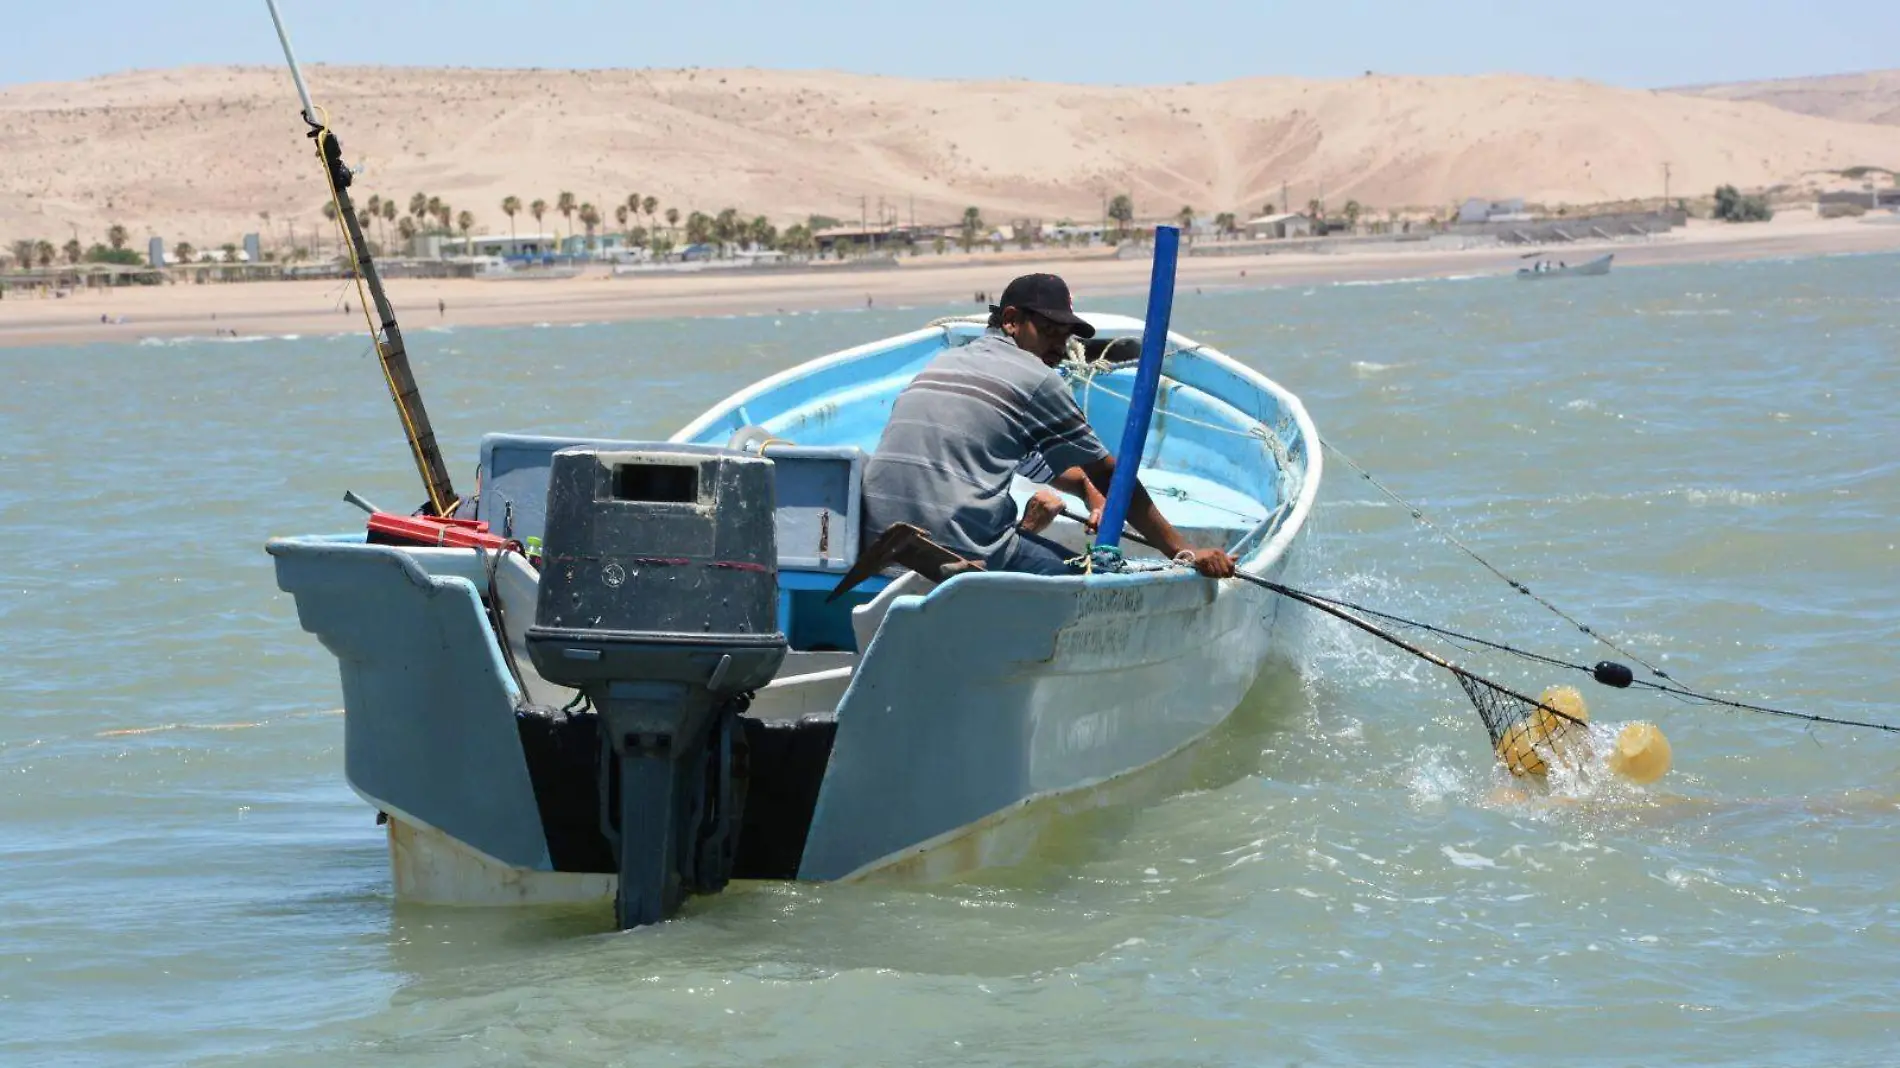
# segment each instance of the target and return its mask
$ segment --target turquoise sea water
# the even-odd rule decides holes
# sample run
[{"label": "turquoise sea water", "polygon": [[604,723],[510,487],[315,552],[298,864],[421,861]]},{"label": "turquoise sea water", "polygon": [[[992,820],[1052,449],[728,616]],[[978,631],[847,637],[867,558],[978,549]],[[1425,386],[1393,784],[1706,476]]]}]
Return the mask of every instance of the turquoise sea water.
[{"label": "turquoise sea water", "polygon": [[[1042,861],[963,883],[922,888],[765,884],[742,887],[657,930],[611,935],[598,913],[431,909],[391,902],[381,830],[343,782],[337,670],[272,583],[266,536],[355,527],[345,487],[392,507],[420,497],[395,419],[361,337],[0,350],[0,525],[11,547],[0,573],[0,1064],[1340,1064],[1891,1064],[1899,1051],[1900,737],[1797,724],[1591,689],[1599,720],[1654,719],[1675,742],[1676,771],[1650,791],[1610,790],[1533,806],[1500,804],[1482,727],[1445,675],[1326,622],[1312,623],[1208,752],[1199,791],[1067,825]],[[1612,277],[1527,285],[1503,279],[1181,293],[1174,325],[1262,369],[1303,395],[1324,435],[1510,572],[1689,682],[1827,714],[1895,720],[1900,576],[1900,258],[1860,257],[1617,271]],[[658,437],[739,386],[797,361],[965,308],[929,308],[546,328],[417,330],[410,347],[455,475],[467,481],[478,435],[490,428]],[[1504,587],[1334,462],[1296,579],[1303,585],[1589,661],[1603,651]],[[1571,681],[1544,668],[1450,651],[1521,689]]]}]

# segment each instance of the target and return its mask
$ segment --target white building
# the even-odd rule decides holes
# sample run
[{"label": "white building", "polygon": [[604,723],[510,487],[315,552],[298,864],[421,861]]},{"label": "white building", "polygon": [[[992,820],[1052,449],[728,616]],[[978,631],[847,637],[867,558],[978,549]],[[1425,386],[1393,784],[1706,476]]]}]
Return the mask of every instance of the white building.
[{"label": "white building", "polygon": [[1311,236],[1313,229],[1312,220],[1302,213],[1281,213],[1262,216],[1247,220],[1243,227],[1249,236],[1256,239],[1280,239]]},{"label": "white building", "polygon": [[475,235],[465,238],[457,236],[443,236],[439,238],[437,255],[444,256],[530,257],[554,253],[557,248],[557,238],[551,234],[534,233],[530,234],[489,234]]}]

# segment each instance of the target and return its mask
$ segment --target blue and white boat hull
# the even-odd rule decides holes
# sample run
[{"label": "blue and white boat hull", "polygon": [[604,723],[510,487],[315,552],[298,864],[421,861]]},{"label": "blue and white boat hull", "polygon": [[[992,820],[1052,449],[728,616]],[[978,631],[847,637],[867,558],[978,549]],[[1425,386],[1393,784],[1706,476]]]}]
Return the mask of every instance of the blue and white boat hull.
[{"label": "blue and white boat hull", "polygon": [[[872,450],[897,391],[939,350],[978,335],[980,326],[954,321],[812,361],[746,388],[687,425],[673,441],[715,445],[769,439],[763,451],[779,465],[781,618],[793,650],[747,714],[753,725],[823,739],[809,774],[815,798],[778,876],[825,880],[883,876],[933,878],[1023,859],[1048,815],[1139,795],[1236,708],[1277,646],[1282,602],[1257,586],[1206,580],[1179,568],[1067,577],[971,573],[934,585],[913,574],[829,606],[822,599],[855,554],[856,465]],[[613,874],[575,868],[577,854],[556,825],[550,772],[524,752],[522,709],[561,706],[574,694],[537,676],[520,639],[533,620],[537,574],[516,554],[484,561],[474,550],[372,545],[358,535],[285,538],[270,542],[280,587],[296,596],[300,622],[338,656],[345,694],[347,779],[389,819],[397,896],[432,902],[488,903],[590,900],[612,896]],[[1320,485],[1318,435],[1297,399],[1259,374],[1208,348],[1172,335],[1162,397],[1144,454],[1143,481],[1190,540],[1230,546],[1248,573],[1275,578],[1286,568]],[[542,532],[548,456],[574,439],[494,435],[484,441],[482,495],[469,511],[520,539]],[[1128,391],[1128,368],[1070,367],[1077,398],[1105,441],[1119,440]],[[1139,335],[1139,321],[1091,314],[1102,338]],[[1086,536],[1064,522],[1050,534],[1079,547]],[[488,605],[503,606],[499,638]]]}]

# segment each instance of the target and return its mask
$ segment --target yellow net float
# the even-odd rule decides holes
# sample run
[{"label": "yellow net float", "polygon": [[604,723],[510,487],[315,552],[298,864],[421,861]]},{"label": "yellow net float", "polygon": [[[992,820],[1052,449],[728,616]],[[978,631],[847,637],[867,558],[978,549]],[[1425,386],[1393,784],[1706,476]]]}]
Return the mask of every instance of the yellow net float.
[{"label": "yellow net float", "polygon": [[[1542,777],[1548,775],[1551,762],[1590,758],[1593,744],[1585,726],[1589,721],[1588,706],[1578,689],[1568,686],[1557,686],[1546,689],[1539,697],[1540,706],[1507,730],[1497,743],[1496,752],[1503,765],[1518,777]],[[1666,737],[1653,723],[1629,723],[1619,731],[1604,762],[1610,771],[1634,783],[1645,785],[1657,781],[1671,768],[1672,750]]]},{"label": "yellow net float", "polygon": [[1549,768],[1545,757],[1557,758],[1568,751],[1576,740],[1581,739],[1587,745],[1588,734],[1581,725],[1588,722],[1589,715],[1586,701],[1575,687],[1555,686],[1545,690],[1539,697],[1540,706],[1508,729],[1497,743],[1496,750],[1500,760],[1515,776],[1547,776]]},{"label": "yellow net float", "polygon": [[1661,778],[1670,768],[1672,761],[1672,749],[1667,739],[1654,724],[1638,722],[1627,725],[1618,734],[1614,746],[1606,761],[1611,771],[1637,784],[1650,784]]}]

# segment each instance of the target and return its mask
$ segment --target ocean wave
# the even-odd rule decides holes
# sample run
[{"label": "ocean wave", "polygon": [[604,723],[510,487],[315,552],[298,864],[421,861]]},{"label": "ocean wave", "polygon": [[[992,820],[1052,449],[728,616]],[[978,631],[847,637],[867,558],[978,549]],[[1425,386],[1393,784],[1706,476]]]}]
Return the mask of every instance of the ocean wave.
[{"label": "ocean wave", "polygon": [[1331,284],[1338,287],[1375,287],[1479,280],[1494,276],[1479,274],[1456,274],[1454,275],[1410,276],[1387,279],[1360,279],[1340,281]]},{"label": "ocean wave", "polygon": [[148,336],[140,338],[135,344],[140,347],[173,347],[195,344],[250,344],[275,341],[302,341],[302,334],[262,334],[240,335],[185,335],[169,337]]},{"label": "ocean wave", "polygon": [[1658,490],[1646,489],[1615,493],[1590,493],[1570,494],[1551,498],[1551,503],[1569,505],[1600,503],[1643,503],[1675,498],[1692,505],[1726,505],[1742,507],[1752,507],[1779,502],[1789,495],[1781,491],[1753,491],[1724,486],[1678,486]]},{"label": "ocean wave", "polygon": [[1356,360],[1350,365],[1355,375],[1362,378],[1370,377],[1390,371],[1410,367],[1411,363],[1397,363],[1387,364],[1363,360]]}]

